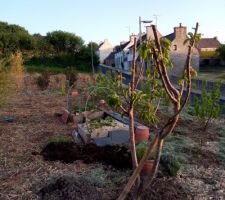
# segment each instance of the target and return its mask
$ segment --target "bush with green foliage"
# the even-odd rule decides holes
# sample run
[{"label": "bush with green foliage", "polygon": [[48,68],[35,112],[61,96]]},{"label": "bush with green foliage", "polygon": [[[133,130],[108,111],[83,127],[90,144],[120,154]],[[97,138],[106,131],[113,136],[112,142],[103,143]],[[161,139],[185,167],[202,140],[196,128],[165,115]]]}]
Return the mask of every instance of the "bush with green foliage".
[{"label": "bush with green foliage", "polygon": [[224,108],[225,107],[220,104],[221,91],[220,89],[221,87],[222,82],[215,82],[214,85],[213,89],[210,91],[207,90],[207,82],[206,80],[203,84],[203,87],[202,92],[200,98],[197,98],[196,96],[194,103],[194,113],[204,124],[204,128],[206,129],[211,121],[212,119],[216,119],[220,117],[222,112]]}]

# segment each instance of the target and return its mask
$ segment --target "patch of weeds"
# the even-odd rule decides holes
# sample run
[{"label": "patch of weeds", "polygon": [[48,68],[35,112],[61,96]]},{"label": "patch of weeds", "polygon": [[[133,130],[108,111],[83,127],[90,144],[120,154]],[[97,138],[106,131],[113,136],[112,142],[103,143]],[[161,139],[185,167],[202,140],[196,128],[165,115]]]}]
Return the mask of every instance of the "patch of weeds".
[{"label": "patch of weeds", "polygon": [[100,128],[104,126],[115,126],[115,123],[112,117],[107,116],[105,119],[101,118],[93,120],[92,119],[89,123],[89,127],[91,131],[92,130]]},{"label": "patch of weeds", "polygon": [[113,187],[113,185],[116,186],[123,184],[127,182],[127,180],[132,173],[132,170],[126,170],[124,171],[116,170],[112,168],[108,169],[104,169],[100,167],[93,170],[86,174],[82,175],[86,180],[93,184],[98,186],[99,187]]},{"label": "patch of weeds", "polygon": [[182,135],[182,134],[186,134],[189,133],[189,129],[186,127],[177,126],[174,131],[174,132]]},{"label": "patch of weeds", "polygon": [[95,103],[91,102],[88,102],[86,108],[86,110],[85,109],[85,105],[74,105],[73,108],[73,112],[76,113],[80,113],[86,111],[91,111],[96,110],[96,108],[97,108]]},{"label": "patch of weeds", "polygon": [[181,163],[187,163],[191,156],[191,153],[196,152],[198,152],[200,148],[198,144],[194,141],[191,138],[180,135],[169,135],[165,140],[165,144],[163,150],[163,154],[165,154],[167,153],[171,155],[175,155],[177,160]]},{"label": "patch of weeds", "polygon": [[65,96],[66,96],[66,88],[65,84],[61,84],[60,91],[60,95]]},{"label": "patch of weeds", "polygon": [[219,139],[219,146],[218,159],[223,166],[225,166],[225,126],[221,126],[216,130],[218,131]]},{"label": "patch of weeds", "polygon": [[97,168],[91,171],[86,175],[84,175],[84,177],[85,179],[93,184],[94,184],[100,187],[104,187],[109,184],[110,184],[110,182],[107,178],[107,174],[106,171],[101,168]]},{"label": "patch of weeds", "polygon": [[71,142],[71,138],[67,137],[69,136],[57,135],[59,136],[52,137],[49,141],[49,143],[58,143],[56,144],[61,143]]},{"label": "patch of weeds", "polygon": [[167,153],[163,153],[160,160],[160,167],[164,174],[171,176],[176,176],[181,167],[181,164],[176,156],[172,154]]},{"label": "patch of weeds", "polygon": [[184,120],[192,120],[190,121],[194,120],[195,116],[194,115],[194,108],[192,106],[188,105],[188,107],[187,105],[181,113],[181,118]]},{"label": "patch of weeds", "polygon": [[48,89],[47,88],[48,86],[50,81],[49,77],[50,77],[48,73],[44,72],[46,73],[44,73],[37,78],[37,82],[36,83],[38,87],[42,90]]}]

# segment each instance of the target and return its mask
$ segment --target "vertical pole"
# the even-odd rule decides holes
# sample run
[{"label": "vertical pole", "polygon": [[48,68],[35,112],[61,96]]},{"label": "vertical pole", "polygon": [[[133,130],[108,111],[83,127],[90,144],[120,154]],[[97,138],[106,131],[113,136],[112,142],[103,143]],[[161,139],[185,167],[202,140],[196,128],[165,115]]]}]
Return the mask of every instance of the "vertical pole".
[{"label": "vertical pole", "polygon": [[91,58],[92,72],[93,76],[95,73],[93,61],[93,45],[91,40]]},{"label": "vertical pole", "polygon": [[140,45],[142,42],[142,37],[141,24],[141,16],[139,16],[139,35]]}]

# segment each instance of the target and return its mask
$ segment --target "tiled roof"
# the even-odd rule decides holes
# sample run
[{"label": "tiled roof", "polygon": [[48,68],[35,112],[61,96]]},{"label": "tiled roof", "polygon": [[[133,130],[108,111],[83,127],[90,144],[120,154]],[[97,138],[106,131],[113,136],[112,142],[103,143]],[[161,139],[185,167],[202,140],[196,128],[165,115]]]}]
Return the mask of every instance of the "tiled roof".
[{"label": "tiled roof", "polygon": [[128,42],[126,42],[120,45],[115,46],[114,49],[116,52],[122,51],[130,42],[129,40]]},{"label": "tiled roof", "polygon": [[196,45],[196,47],[200,49],[203,48],[218,48],[221,44],[216,37],[212,38],[202,38]]},{"label": "tiled roof", "polygon": [[115,53],[116,52],[111,52],[107,57],[105,60],[114,59]]},{"label": "tiled roof", "polygon": [[[147,34],[146,33],[142,35],[142,42],[146,41],[147,39]],[[140,39],[138,38],[136,46],[138,47],[140,44]],[[135,46],[133,45],[132,45],[128,48],[131,49]]]},{"label": "tiled roof", "polygon": [[103,42],[101,42],[97,48],[98,49],[105,43]]},{"label": "tiled roof", "polygon": [[175,38],[175,33],[170,33],[172,34],[169,34],[165,36],[163,36],[172,42]]}]

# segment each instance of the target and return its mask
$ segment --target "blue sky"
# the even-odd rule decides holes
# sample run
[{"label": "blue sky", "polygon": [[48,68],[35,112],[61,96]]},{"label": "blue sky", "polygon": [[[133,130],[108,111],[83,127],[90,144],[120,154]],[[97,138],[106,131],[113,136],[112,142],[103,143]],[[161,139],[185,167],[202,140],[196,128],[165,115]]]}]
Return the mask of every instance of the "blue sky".
[{"label": "blue sky", "polygon": [[[158,30],[164,35],[171,33],[174,26],[176,26],[181,22],[191,31],[196,22],[200,23],[199,31],[203,33],[203,37],[211,37],[218,36],[219,40],[225,43],[225,0],[155,0],[157,1],[149,0],[77,0],[4,0],[0,0],[1,9],[0,16],[0,21],[6,21],[6,22],[20,25],[26,28],[31,34],[36,33],[40,33],[43,35],[50,31],[57,30],[62,30],[75,33],[83,38],[86,42],[92,41],[99,42],[107,38],[114,45],[119,44],[119,41],[128,40],[129,36],[129,27],[131,33],[138,33],[138,17],[140,16],[145,20],[155,20],[154,15],[158,15]],[[145,30],[144,25],[141,30]]]}]

